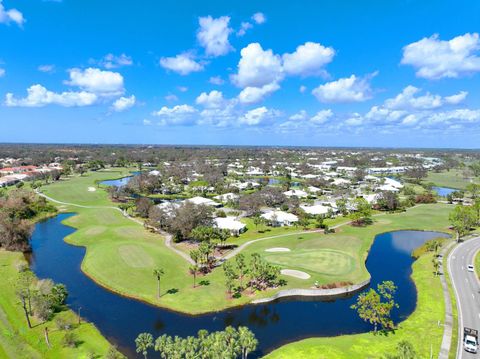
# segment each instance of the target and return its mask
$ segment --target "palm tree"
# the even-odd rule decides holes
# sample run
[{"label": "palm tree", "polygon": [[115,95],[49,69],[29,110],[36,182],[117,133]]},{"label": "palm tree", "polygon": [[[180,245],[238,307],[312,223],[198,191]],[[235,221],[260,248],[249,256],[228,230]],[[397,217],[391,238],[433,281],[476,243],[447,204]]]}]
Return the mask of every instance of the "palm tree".
[{"label": "palm tree", "polygon": [[242,326],[238,328],[238,333],[239,337],[238,339],[242,354],[242,359],[247,359],[249,353],[250,353],[256,349],[258,345],[258,341],[253,333],[246,327],[242,327]]},{"label": "palm tree", "polygon": [[136,352],[138,353],[142,353],[145,359],[147,359],[148,349],[152,347],[153,347],[153,336],[149,333],[140,333],[135,340],[136,348]]},{"label": "palm tree", "polygon": [[160,298],[160,283],[161,277],[165,274],[163,269],[161,268],[156,268],[158,269],[154,269],[153,274],[156,277],[157,281],[157,298]]},{"label": "palm tree", "polygon": [[190,274],[194,275],[193,276],[193,288],[197,287],[196,286],[196,276],[199,269],[199,266],[196,264],[194,264],[190,266],[189,269]]}]

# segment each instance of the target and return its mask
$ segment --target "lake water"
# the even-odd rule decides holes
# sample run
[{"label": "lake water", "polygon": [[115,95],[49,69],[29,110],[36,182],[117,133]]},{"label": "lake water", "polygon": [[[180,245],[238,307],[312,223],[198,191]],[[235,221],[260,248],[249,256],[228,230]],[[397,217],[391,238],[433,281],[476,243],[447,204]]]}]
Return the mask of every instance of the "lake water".
[{"label": "lake water", "polygon": [[432,190],[436,192],[439,196],[443,197],[447,197],[450,194],[456,191],[459,191],[456,189],[445,187],[432,187]]},{"label": "lake water", "polygon": [[122,187],[128,184],[129,181],[136,175],[140,174],[142,172],[136,171],[131,173],[133,174],[130,176],[124,177],[117,179],[101,181],[100,183],[101,185],[118,187]]},{"label": "lake water", "polygon": [[[350,307],[355,301],[358,294],[339,299],[291,298],[260,305],[248,305],[241,307],[203,315],[191,316],[155,307],[136,300],[125,298],[102,288],[82,273],[80,265],[85,253],[85,248],[72,246],[64,242],[64,238],[76,230],[60,222],[74,214],[61,214],[36,225],[31,240],[33,252],[31,259],[31,268],[39,278],[50,278],[57,282],[65,284],[69,291],[68,304],[75,312],[80,306],[82,317],[95,324],[105,337],[131,358],[141,358],[135,352],[134,338],[141,332],[151,332],[155,337],[165,333],[182,336],[195,335],[199,329],[206,329],[210,331],[221,330],[230,325],[236,326],[243,325],[248,326],[255,334],[259,341],[258,350],[252,354],[251,358],[257,358],[284,344],[304,338],[318,336],[331,336],[365,332],[371,330],[371,326],[360,320],[356,314]],[[427,240],[447,234],[418,231],[398,231],[378,235],[373,243],[366,265],[372,276],[372,285],[387,280],[393,280],[398,287],[396,299],[400,306],[393,314],[395,322],[401,321],[413,312],[416,302],[416,290],[414,284],[410,279],[412,260],[410,252]]]}]

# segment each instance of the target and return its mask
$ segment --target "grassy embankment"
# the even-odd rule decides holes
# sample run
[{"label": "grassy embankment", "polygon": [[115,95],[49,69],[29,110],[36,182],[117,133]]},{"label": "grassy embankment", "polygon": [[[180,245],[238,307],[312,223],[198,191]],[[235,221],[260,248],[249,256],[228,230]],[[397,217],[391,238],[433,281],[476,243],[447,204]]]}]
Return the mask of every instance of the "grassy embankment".
[{"label": "grassy embankment", "polygon": [[[63,210],[77,212],[76,216],[67,219],[64,223],[79,229],[66,239],[69,243],[87,247],[87,253],[82,265],[82,270],[102,285],[122,294],[175,310],[194,314],[217,310],[250,302],[254,297],[246,295],[234,300],[228,299],[225,293],[223,269],[217,268],[211,273],[197,279],[197,283],[203,280],[205,285],[192,288],[192,277],[188,272],[188,263],[167,247],[162,237],[148,232],[140,225],[122,216],[121,212],[106,208],[95,209],[61,206]],[[246,254],[257,252],[285,268],[305,271],[312,276],[308,281],[284,276],[288,284],[280,289],[297,288],[310,288],[317,279],[322,284],[344,281],[358,282],[368,278],[364,262],[375,235],[387,231],[403,229],[447,230],[447,219],[450,206],[437,204],[419,206],[401,214],[376,216],[374,225],[363,228],[344,226],[335,234],[326,235],[317,233],[288,235],[266,240],[255,243],[245,249]],[[88,188],[96,181],[111,177],[111,172],[98,172],[87,176],[79,177],[42,187],[44,193],[58,200],[86,205],[112,206],[104,190],[89,192]],[[156,297],[156,282],[152,272],[157,266],[165,269],[165,275],[162,279],[162,296],[159,301]],[[288,247],[292,252],[281,254],[264,252],[269,247]],[[258,293],[255,298],[267,297],[275,293],[278,289]]]},{"label": "grassy embankment", "polygon": [[294,358],[336,359],[359,358],[381,358],[386,354],[391,354],[395,352],[395,348],[399,341],[406,340],[412,343],[420,358],[429,358],[432,349],[433,357],[437,357],[443,334],[443,326],[438,326],[437,321],[444,322],[445,305],[443,300],[436,300],[442,292],[440,278],[433,275],[432,260],[432,253],[428,253],[421,256],[413,265],[413,272],[412,277],[417,287],[418,293],[417,306],[413,314],[401,324],[395,332],[388,335],[376,335],[370,333],[323,338],[312,338],[285,345],[266,356],[267,359]]},{"label": "grassy embankment", "polygon": [[[92,353],[98,356],[106,354],[110,344],[102,336],[93,324],[85,323],[73,326],[73,332],[76,338],[77,345],[73,348],[65,347],[61,343],[66,331],[57,330],[53,320],[43,324],[34,318],[32,323],[35,328],[29,329],[27,325],[23,311],[15,293],[15,284],[19,277],[19,273],[16,267],[17,263],[24,261],[23,254],[16,252],[9,252],[0,250],[0,294],[0,358],[29,358],[87,358]],[[77,316],[69,309],[60,313],[55,314],[55,318],[61,317],[66,321],[72,323],[78,323]],[[48,348],[44,338],[44,327],[49,329],[49,337],[52,348]]]},{"label": "grassy embankment", "polygon": [[[451,169],[453,170],[440,172],[438,173],[430,171],[427,178],[424,179],[423,182],[427,183],[431,182],[438,186],[451,188],[458,189],[465,189],[467,185],[471,182],[470,178],[465,178],[461,170]],[[472,179],[476,183],[480,183],[480,178],[477,177]]]}]

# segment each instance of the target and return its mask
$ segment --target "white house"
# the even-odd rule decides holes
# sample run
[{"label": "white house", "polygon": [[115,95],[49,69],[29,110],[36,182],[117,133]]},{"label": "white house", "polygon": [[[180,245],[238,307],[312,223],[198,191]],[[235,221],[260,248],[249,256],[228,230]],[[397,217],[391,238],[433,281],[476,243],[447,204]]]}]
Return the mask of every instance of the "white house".
[{"label": "white house", "polygon": [[231,186],[235,187],[241,190],[244,190],[248,188],[254,188],[260,186],[260,184],[256,182],[235,182],[237,183],[232,183]]},{"label": "white house", "polygon": [[384,184],[389,185],[398,189],[400,189],[404,187],[399,181],[386,177],[385,180]]},{"label": "white house", "polygon": [[221,206],[221,204],[214,201],[210,199],[197,196],[199,197],[195,197],[184,200],[187,201],[197,205],[204,205],[208,206],[217,207]]},{"label": "white house", "polygon": [[214,224],[216,228],[229,230],[228,231],[233,235],[239,235],[239,234],[244,232],[246,228],[246,225],[233,217],[229,217],[221,218],[220,217],[214,219]]},{"label": "white house", "polygon": [[320,177],[320,175],[312,174],[306,174],[301,176],[299,176],[305,179],[315,179]]},{"label": "white house", "polygon": [[366,201],[370,204],[376,203],[379,198],[379,194],[364,194],[363,197]]},{"label": "white house", "polygon": [[323,191],[319,188],[314,186],[310,186],[306,189],[310,192],[313,193],[317,193]]},{"label": "white house", "polygon": [[302,190],[298,190],[292,189],[283,193],[285,196],[290,197],[295,196],[299,198],[304,198],[308,196],[307,192],[306,192]]},{"label": "white house", "polygon": [[304,205],[300,205],[300,208],[306,212],[307,214],[314,215],[324,215],[328,214],[329,211],[332,211],[333,213],[333,209],[330,207],[325,206],[321,205],[316,205],[310,206]]},{"label": "white house", "polygon": [[377,190],[382,191],[395,192],[399,192],[399,189],[388,184],[386,184],[378,187]]},{"label": "white house", "polygon": [[351,184],[351,181],[346,179],[340,178],[336,178],[333,182],[334,185],[339,186],[347,186]]},{"label": "white house", "polygon": [[269,221],[274,227],[283,226],[289,226],[293,224],[294,223],[298,222],[298,218],[296,215],[282,211],[270,211],[261,215],[261,217]]},{"label": "white house", "polygon": [[406,171],[407,167],[401,166],[397,166],[393,167],[373,167],[368,169],[367,172],[370,174],[396,174],[403,173]]}]

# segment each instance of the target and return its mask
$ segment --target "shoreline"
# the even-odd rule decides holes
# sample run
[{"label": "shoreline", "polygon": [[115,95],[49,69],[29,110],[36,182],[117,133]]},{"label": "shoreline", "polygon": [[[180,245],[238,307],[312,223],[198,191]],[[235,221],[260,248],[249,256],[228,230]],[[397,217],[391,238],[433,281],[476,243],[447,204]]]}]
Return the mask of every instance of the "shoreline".
[{"label": "shoreline", "polygon": [[295,297],[306,297],[333,298],[349,295],[364,289],[370,285],[371,278],[357,284],[352,284],[352,285],[328,289],[292,289],[282,290],[270,297],[253,300],[250,304],[259,304],[271,302],[275,301],[282,298]]}]

